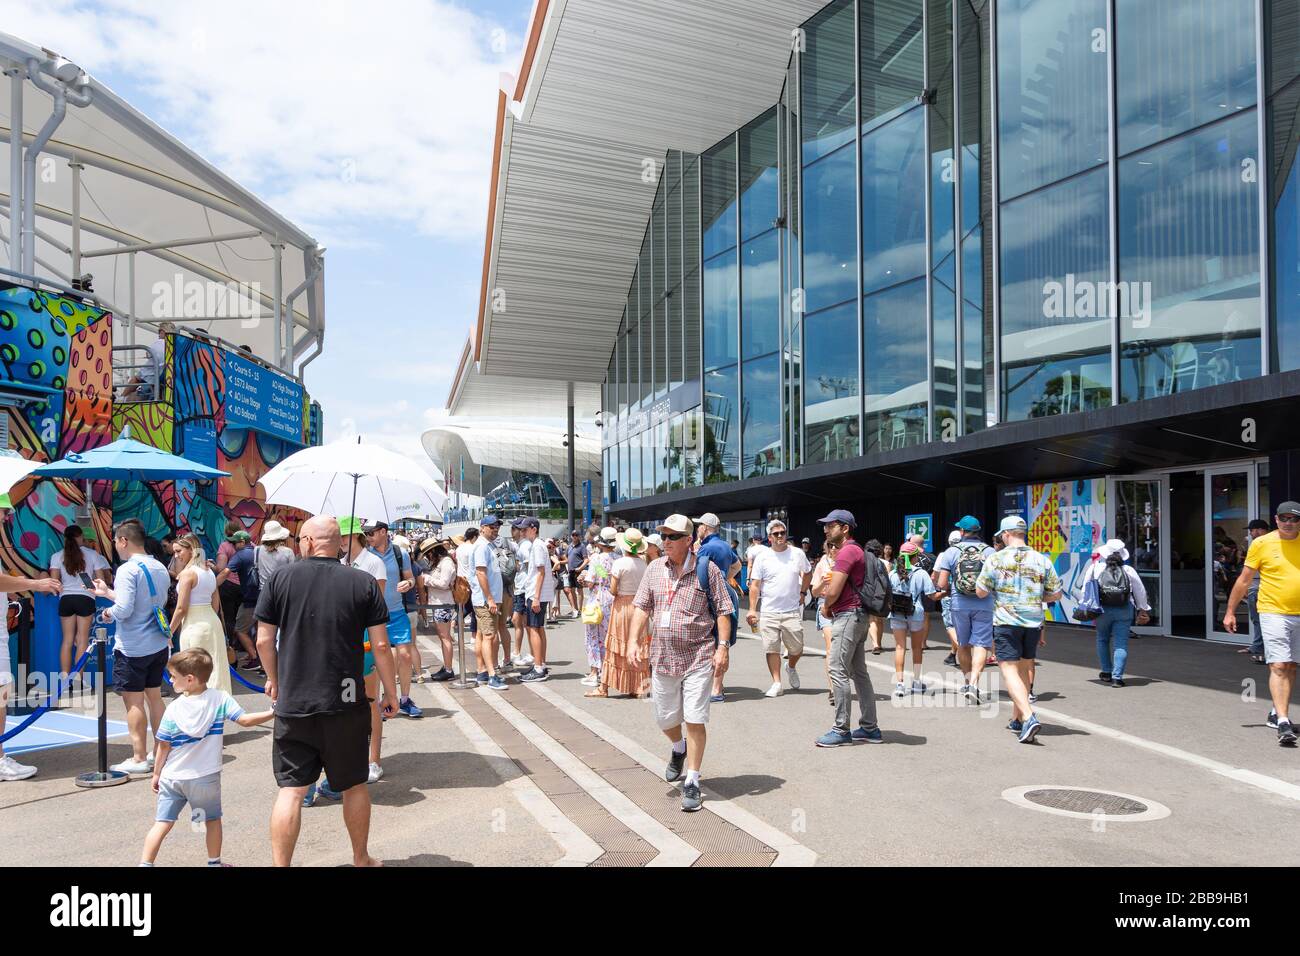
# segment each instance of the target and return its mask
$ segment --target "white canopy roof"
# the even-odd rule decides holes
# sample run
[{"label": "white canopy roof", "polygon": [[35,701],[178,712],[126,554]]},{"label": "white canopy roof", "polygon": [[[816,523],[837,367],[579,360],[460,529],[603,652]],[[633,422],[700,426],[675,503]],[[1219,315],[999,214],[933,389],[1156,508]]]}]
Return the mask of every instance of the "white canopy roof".
[{"label": "white canopy roof", "polygon": [[[565,436],[563,429],[490,422],[445,423],[422,434],[422,444],[436,466],[448,472],[448,481],[456,480],[463,455],[467,488],[477,492],[478,466],[485,466],[484,491],[503,481],[510,470],[550,475],[563,495],[568,493],[568,451],[563,444]],[[580,486],[583,481],[591,479],[596,489],[600,489],[601,448],[598,439],[579,434],[575,446],[575,483]]]},{"label": "white canopy roof", "polygon": [[[121,320],[136,312],[140,323],[170,318],[236,344],[248,345],[262,360],[289,369],[315,345],[317,354],[324,332],[323,252],[310,236],[191,151],[104,86],[55,53],[0,32],[0,120],[3,124],[0,169],[11,170],[10,144],[16,104],[21,103],[23,142],[30,146],[52,114],[60,76],[71,90],[65,116],[37,158],[35,268],[22,270],[12,254],[9,202],[16,186],[0,171],[1,226],[7,269],[69,286],[73,278],[74,195],[79,199],[81,273],[92,273],[95,296]],[[214,316],[210,288],[233,283],[257,284],[258,320]],[[298,292],[277,339],[274,304],[277,285],[274,246],[281,245],[281,297]],[[94,255],[105,250],[154,245],[134,255]],[[130,259],[135,258],[135,302],[131,302]],[[202,290],[203,314],[195,315],[196,290]],[[80,191],[74,190],[73,160],[79,165]],[[36,80],[27,75],[34,62]]]}]

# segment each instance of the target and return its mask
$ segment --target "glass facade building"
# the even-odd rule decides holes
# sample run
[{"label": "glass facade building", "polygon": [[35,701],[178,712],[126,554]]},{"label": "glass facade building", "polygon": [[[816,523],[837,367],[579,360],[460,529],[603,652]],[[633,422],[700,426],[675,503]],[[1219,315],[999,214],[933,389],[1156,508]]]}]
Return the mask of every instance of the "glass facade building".
[{"label": "glass facade building", "polygon": [[1300,4],[1276,0],[833,0],[796,30],[779,98],[772,107],[700,154],[670,152],[664,157],[605,384],[604,469],[606,504],[761,478],[861,458],[863,469],[882,467],[899,450],[944,443],[1019,421],[1097,411],[1300,368]]}]

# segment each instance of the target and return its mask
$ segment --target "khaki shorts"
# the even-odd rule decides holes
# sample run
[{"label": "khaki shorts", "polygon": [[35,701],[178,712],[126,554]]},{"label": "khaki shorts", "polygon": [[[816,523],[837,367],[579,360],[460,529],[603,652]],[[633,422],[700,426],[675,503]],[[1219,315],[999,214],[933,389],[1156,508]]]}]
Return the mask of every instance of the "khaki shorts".
[{"label": "khaki shorts", "polygon": [[759,635],[762,641],[765,654],[779,654],[783,644],[790,656],[797,656],[803,654],[804,646],[802,616],[799,612],[779,613],[762,612],[759,616]]},{"label": "khaki shorts", "polygon": [[498,604],[498,612],[494,615],[487,606],[475,606],[474,610],[477,623],[477,632],[481,637],[495,638],[504,631],[505,623],[505,617]]},{"label": "khaki shorts", "polygon": [[712,665],[675,677],[661,674],[658,670],[652,671],[651,692],[657,723],[661,730],[667,730],[685,723],[703,725],[708,723],[714,669]]}]

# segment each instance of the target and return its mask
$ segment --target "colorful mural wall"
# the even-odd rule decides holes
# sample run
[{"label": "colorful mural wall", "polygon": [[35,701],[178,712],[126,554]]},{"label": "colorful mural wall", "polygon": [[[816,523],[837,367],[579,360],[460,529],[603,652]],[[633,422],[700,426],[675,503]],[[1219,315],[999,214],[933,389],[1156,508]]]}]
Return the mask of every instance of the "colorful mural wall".
[{"label": "colorful mural wall", "polygon": [[1092,554],[1106,539],[1106,482],[1104,477],[1014,487],[1013,492],[1022,487],[1029,529],[1027,544],[1051,558],[1062,582],[1063,598],[1049,609],[1048,619],[1057,622],[1072,622],[1071,614],[1082,591],[1081,577]]},{"label": "colorful mural wall", "polygon": [[215,482],[165,482],[129,485],[94,482],[89,506],[84,485],[63,481],[26,481],[11,490],[11,506],[0,523],[0,558],[9,572],[34,576],[46,568],[69,523],[88,524],[96,541],[106,542],[112,521],[137,516],[153,537],[193,530],[211,554],[222,539],[226,521],[236,517],[255,538],[269,517],[295,530],[303,514],[266,504],[256,482],[268,469],[301,446],[319,442],[320,411],[298,383],[199,336],[167,335],[164,379],[156,401],[113,401],[112,363],[113,315],[68,297],[0,282],[0,388],[27,399],[26,404],[0,407],[9,427],[9,448],[42,463],[106,444],[128,431],[134,439],[231,472],[231,477]]}]

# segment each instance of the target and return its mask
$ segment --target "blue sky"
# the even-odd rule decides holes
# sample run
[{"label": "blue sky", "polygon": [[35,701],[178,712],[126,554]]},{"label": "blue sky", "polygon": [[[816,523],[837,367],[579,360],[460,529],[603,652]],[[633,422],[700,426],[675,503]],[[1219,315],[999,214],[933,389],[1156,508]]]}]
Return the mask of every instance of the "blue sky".
[{"label": "blue sky", "polygon": [[[517,72],[533,0],[389,0],[369,5],[350,0],[229,0],[220,4],[191,4],[154,0],[48,0],[39,6],[24,0],[0,0],[0,28],[69,57],[201,155],[256,193],[326,246],[326,348],[306,372],[306,387],[324,406],[327,440],[356,433],[422,460],[418,434],[440,415],[457,359],[478,303],[499,74]],[[351,179],[338,175],[343,164],[356,172]]]}]

